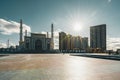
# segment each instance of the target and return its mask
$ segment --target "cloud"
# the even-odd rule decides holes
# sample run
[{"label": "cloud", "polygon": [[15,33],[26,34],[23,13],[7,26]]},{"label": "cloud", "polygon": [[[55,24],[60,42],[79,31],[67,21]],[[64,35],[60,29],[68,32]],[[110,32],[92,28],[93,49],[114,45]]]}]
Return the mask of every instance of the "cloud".
[{"label": "cloud", "polygon": [[[0,48],[7,48],[8,47],[7,44],[8,42],[7,41],[5,42],[4,40],[0,40]],[[15,48],[16,44],[14,44],[14,42],[10,40],[9,41],[9,47],[14,46]]]},{"label": "cloud", "polygon": [[113,0],[108,0],[108,4],[109,3]]},{"label": "cloud", "polygon": [[[9,35],[15,33],[19,33],[20,29],[19,31],[20,26],[20,23],[13,21],[10,20],[10,21],[4,19],[0,19],[0,33],[5,35]],[[28,32],[31,32],[31,30],[30,26],[29,26],[25,24],[23,24],[23,31],[24,33],[26,29]]]},{"label": "cloud", "polygon": [[120,49],[120,38],[109,38],[107,41],[107,47],[108,49],[112,49],[115,50]]},{"label": "cloud", "polygon": [[7,45],[4,43],[0,43],[0,48],[7,48]]}]

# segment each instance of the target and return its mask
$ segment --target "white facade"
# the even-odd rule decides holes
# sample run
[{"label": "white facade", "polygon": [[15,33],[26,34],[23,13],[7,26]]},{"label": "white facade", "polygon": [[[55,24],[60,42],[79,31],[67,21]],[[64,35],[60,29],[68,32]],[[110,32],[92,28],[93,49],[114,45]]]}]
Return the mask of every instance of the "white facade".
[{"label": "white facade", "polygon": [[50,49],[51,42],[51,38],[46,38],[46,35],[45,34],[31,33],[31,36],[30,37],[26,36],[25,37],[24,44],[25,44],[24,48],[25,46],[25,50],[32,50],[35,51],[33,50],[37,51],[50,50],[51,48]]}]

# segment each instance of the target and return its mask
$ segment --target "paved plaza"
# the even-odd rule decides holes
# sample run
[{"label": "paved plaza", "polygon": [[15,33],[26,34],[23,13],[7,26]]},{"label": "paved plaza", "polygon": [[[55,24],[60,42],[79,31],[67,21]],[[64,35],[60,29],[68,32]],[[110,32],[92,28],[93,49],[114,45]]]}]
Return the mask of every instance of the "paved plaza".
[{"label": "paved plaza", "polygon": [[77,56],[71,56],[68,54],[31,54],[17,54],[13,55],[5,56],[0,57],[0,80],[120,80],[120,61],[114,60],[94,58]]}]

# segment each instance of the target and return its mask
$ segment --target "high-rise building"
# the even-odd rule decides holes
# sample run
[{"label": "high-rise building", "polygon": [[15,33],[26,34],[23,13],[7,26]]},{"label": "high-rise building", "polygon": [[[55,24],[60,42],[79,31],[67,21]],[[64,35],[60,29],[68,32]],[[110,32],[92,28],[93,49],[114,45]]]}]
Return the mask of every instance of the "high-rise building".
[{"label": "high-rise building", "polygon": [[66,37],[66,48],[67,50],[71,50],[72,48],[72,44],[71,43],[72,39],[72,35],[68,34]]},{"label": "high-rise building", "polygon": [[66,33],[62,32],[60,32],[59,35],[59,50],[66,50],[66,45],[67,47],[66,42]]},{"label": "high-rise building", "polygon": [[73,36],[72,39],[73,48],[71,49],[76,49],[80,50],[82,47],[82,40],[80,36]]},{"label": "high-rise building", "polygon": [[82,49],[86,50],[88,47],[88,38],[86,37],[82,38],[81,36],[73,36],[69,34],[67,34],[64,32],[60,32],[59,35],[59,50],[69,50],[67,51],[72,50],[84,50]]},{"label": "high-rise building", "polygon": [[98,25],[90,27],[90,47],[94,49],[99,49],[103,51],[106,50],[106,24],[101,24],[103,25]]},{"label": "high-rise building", "polygon": [[86,49],[84,50],[88,49],[88,37],[83,37],[82,40],[82,49]]}]

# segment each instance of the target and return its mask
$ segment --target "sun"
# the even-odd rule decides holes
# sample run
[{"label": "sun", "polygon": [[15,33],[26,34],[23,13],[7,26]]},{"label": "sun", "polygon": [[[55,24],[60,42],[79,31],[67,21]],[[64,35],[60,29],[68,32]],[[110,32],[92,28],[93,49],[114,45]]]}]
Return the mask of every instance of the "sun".
[{"label": "sun", "polygon": [[76,31],[80,31],[82,27],[82,24],[81,24],[77,22],[73,24],[74,30]]}]

